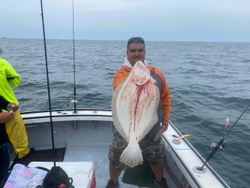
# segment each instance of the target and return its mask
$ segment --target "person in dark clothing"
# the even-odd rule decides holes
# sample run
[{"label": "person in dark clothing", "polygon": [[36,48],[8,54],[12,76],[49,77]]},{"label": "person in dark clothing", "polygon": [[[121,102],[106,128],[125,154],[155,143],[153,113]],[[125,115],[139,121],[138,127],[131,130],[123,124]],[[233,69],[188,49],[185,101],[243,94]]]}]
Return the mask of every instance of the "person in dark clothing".
[{"label": "person in dark clothing", "polygon": [[5,129],[5,123],[12,119],[14,116],[13,111],[16,111],[18,107],[18,106],[8,102],[1,96],[0,97],[0,109],[4,109],[8,111],[9,112],[4,112],[0,111],[0,185],[2,184],[8,174],[8,170],[10,162],[10,160],[8,148],[8,144],[9,140]]}]

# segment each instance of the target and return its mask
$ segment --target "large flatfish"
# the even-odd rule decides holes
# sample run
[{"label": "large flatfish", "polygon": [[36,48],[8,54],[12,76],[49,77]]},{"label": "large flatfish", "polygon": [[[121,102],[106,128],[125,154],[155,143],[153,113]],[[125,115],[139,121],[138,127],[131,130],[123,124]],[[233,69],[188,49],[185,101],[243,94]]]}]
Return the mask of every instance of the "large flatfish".
[{"label": "large flatfish", "polygon": [[140,148],[139,143],[158,121],[157,109],[159,104],[159,99],[160,95],[158,87],[155,86],[155,80],[151,77],[149,69],[139,60],[133,67],[127,79],[121,84],[117,88],[114,93],[112,101],[112,110],[114,126],[120,134],[128,143],[127,147],[125,148],[120,157],[120,161],[129,166],[130,168],[143,163],[142,153]]}]

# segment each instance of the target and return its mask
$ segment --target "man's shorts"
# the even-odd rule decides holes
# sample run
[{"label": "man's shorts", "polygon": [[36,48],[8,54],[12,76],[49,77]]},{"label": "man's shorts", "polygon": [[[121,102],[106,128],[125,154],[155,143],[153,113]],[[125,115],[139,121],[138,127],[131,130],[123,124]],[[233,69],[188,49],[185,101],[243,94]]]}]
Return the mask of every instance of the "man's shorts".
[{"label": "man's shorts", "polygon": [[[145,136],[140,142],[139,144],[142,151],[143,157],[152,165],[159,165],[163,163],[165,156],[165,149],[164,144],[162,138],[162,134],[160,131],[153,137]],[[112,145],[111,143],[109,153],[109,158],[110,162],[114,168],[121,169],[125,169],[126,165],[120,162],[119,159],[121,154],[127,146],[128,144],[118,132],[115,128],[114,130],[113,139]]]}]

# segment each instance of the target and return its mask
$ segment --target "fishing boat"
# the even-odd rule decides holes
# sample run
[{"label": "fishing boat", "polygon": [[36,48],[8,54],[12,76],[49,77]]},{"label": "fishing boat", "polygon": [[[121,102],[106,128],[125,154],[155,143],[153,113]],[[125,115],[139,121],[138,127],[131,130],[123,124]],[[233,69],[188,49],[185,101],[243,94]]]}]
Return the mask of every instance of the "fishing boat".
[{"label": "fishing boat", "polygon": [[[56,165],[62,167],[69,176],[73,178],[73,184],[75,188],[104,188],[109,178],[108,155],[109,147],[112,141],[112,137],[114,128],[112,114],[112,110],[88,109],[77,109],[76,104],[76,95],[75,74],[74,70],[74,98],[72,101],[74,108],[69,110],[62,110],[52,111],[51,108],[49,82],[47,61],[46,42],[43,15],[42,0],[41,1],[41,9],[43,25],[44,43],[48,90],[49,106],[49,111],[35,112],[27,112],[22,114],[26,127],[28,135],[30,147],[34,148],[33,152],[23,159],[18,159],[13,157],[11,168],[13,172],[20,163],[25,165],[29,168],[40,167],[50,168]],[[230,187],[198,152],[181,132],[175,126],[170,120],[168,129],[163,135],[166,156],[164,166],[164,175],[170,188],[226,188]],[[155,187],[153,174],[145,160],[143,164],[130,169],[129,166],[120,177],[119,181],[122,188],[151,187]],[[73,55],[74,53],[74,39],[73,41]],[[73,62],[74,68],[75,71],[75,62]]]},{"label": "fishing boat", "polygon": [[[112,114],[111,110],[82,109],[74,112],[74,110],[56,111],[52,111],[54,142],[55,149],[52,149],[51,131],[50,122],[50,112],[34,112],[22,114],[28,133],[30,146],[36,151],[22,161],[17,161],[32,167],[41,166],[48,168],[52,167],[54,160],[58,161],[57,165],[62,166],[73,179],[73,185],[76,187],[81,187],[91,188],[96,187],[101,188],[105,186],[109,178],[108,162],[108,156],[109,146],[112,140],[113,129]],[[208,163],[202,170],[200,168],[203,164],[205,160],[196,150],[188,140],[182,136],[182,135],[172,122],[169,122],[169,128],[164,134],[164,142],[166,150],[166,159],[164,176],[167,180],[170,188],[224,188],[229,186]],[[153,187],[153,176],[141,165],[143,170],[138,170],[139,166],[136,171],[132,168],[128,168],[120,179],[120,184],[122,188],[133,187]]]}]

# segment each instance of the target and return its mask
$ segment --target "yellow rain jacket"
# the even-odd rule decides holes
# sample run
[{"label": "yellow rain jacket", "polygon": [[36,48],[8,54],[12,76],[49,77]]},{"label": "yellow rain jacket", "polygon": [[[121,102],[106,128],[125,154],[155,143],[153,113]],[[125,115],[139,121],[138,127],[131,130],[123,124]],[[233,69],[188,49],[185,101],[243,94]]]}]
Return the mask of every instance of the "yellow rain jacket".
[{"label": "yellow rain jacket", "polygon": [[[29,152],[30,150],[28,146],[28,138],[25,126],[19,111],[16,111],[13,119],[7,122],[5,127],[10,141],[15,151],[18,156],[18,158],[22,158],[26,156]],[[21,79],[20,75],[16,72],[12,65],[5,59],[0,57],[0,95],[8,101],[15,104],[18,104],[18,101],[11,87],[15,87],[19,86]]]}]

